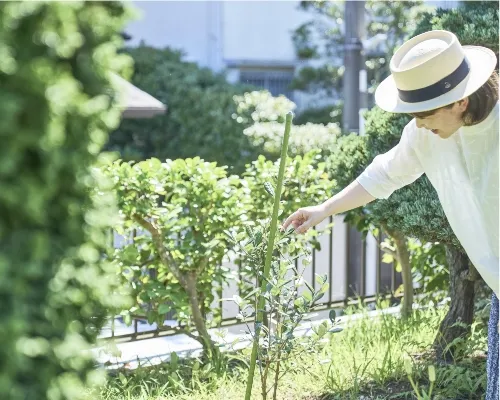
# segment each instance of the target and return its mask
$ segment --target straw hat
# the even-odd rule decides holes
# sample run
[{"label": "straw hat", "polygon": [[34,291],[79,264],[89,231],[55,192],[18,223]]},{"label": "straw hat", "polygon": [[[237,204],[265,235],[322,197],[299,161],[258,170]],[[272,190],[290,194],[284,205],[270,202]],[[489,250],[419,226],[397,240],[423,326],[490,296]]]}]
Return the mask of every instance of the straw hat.
[{"label": "straw hat", "polygon": [[478,89],[487,81],[494,70],[497,62],[495,54],[490,50],[484,47],[474,46],[462,46],[454,34],[443,30],[434,30],[419,35],[409,40],[398,49],[392,58],[390,64],[391,75],[382,82],[378,87],[375,94],[375,100],[378,106],[386,111],[398,113],[408,113],[428,111],[447,105],[467,97]]}]

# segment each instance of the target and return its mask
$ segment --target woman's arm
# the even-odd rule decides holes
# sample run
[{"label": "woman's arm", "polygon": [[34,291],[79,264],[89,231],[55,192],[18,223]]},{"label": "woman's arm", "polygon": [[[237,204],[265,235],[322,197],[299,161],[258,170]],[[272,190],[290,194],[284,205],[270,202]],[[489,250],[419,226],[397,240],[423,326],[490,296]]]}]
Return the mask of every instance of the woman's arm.
[{"label": "woman's arm", "polygon": [[388,152],[378,155],[359,177],[343,190],[320,205],[301,208],[289,216],[282,225],[282,229],[286,229],[291,223],[298,233],[303,233],[313,226],[317,225],[327,217],[336,214],[340,214],[367,204],[378,198],[387,198],[396,190],[418,179],[424,173],[423,168],[413,148],[417,140],[414,119],[405,128],[399,143]]}]

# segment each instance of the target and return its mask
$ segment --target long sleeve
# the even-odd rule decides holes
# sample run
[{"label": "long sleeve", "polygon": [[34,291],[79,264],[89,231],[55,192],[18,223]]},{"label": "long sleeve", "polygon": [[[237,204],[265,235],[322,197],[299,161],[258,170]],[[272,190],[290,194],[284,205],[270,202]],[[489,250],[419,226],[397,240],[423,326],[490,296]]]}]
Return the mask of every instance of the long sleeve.
[{"label": "long sleeve", "polygon": [[417,140],[415,122],[413,119],[404,129],[399,143],[386,153],[376,156],[371,163],[360,176],[356,179],[363,188],[374,197],[386,199],[395,191],[417,180],[424,172],[423,168],[412,146],[416,145]]}]

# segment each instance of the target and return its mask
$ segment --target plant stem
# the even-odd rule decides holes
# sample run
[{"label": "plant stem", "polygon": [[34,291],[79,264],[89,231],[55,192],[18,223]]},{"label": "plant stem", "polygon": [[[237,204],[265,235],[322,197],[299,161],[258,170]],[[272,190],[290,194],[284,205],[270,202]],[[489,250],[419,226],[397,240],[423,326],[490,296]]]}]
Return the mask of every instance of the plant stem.
[{"label": "plant stem", "polygon": [[261,289],[258,299],[258,304],[256,312],[255,328],[255,332],[250,364],[249,372],[246,389],[245,400],[250,400],[251,396],[258,347],[260,332],[260,326],[262,323],[263,309],[265,305],[265,301],[263,294],[266,288],[266,284],[269,274],[272,256],[274,248],[274,242],[277,226],[278,214],[281,196],[283,180],[287,154],[292,118],[292,112],[288,112],[286,116],[284,134],[281,151],[281,156],[277,184],[275,192],[274,204],[269,237],[263,274]]},{"label": "plant stem", "polygon": [[[273,400],[277,400],[277,392],[279,377],[280,366],[281,360],[280,361],[281,356],[281,352],[283,344],[280,344],[277,355],[277,364],[275,374],[274,383],[274,387]],[[276,319],[277,320],[276,335],[280,340],[280,342],[282,341],[282,337],[281,320],[281,315],[280,310],[278,305],[278,311]],[[279,306],[281,303],[281,299],[279,295],[276,302]]]},{"label": "plant stem", "polygon": [[262,393],[262,400],[266,400],[267,398],[267,378],[270,366],[269,360],[266,360],[266,366],[264,370],[264,373],[262,377],[262,389],[261,387]]}]

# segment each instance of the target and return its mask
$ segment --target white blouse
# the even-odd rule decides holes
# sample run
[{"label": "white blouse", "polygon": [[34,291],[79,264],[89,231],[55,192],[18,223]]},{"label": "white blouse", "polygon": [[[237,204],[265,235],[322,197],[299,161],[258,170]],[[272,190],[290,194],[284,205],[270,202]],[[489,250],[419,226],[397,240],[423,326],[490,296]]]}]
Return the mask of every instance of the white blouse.
[{"label": "white blouse", "polygon": [[461,128],[447,139],[443,139],[424,128],[417,128],[415,118],[406,125],[399,143],[389,151],[376,157],[357,180],[373,197],[386,199],[396,190],[413,182],[425,173],[435,189],[451,227],[472,262],[487,284],[499,297],[499,114],[499,102],[486,119],[477,125]]}]

